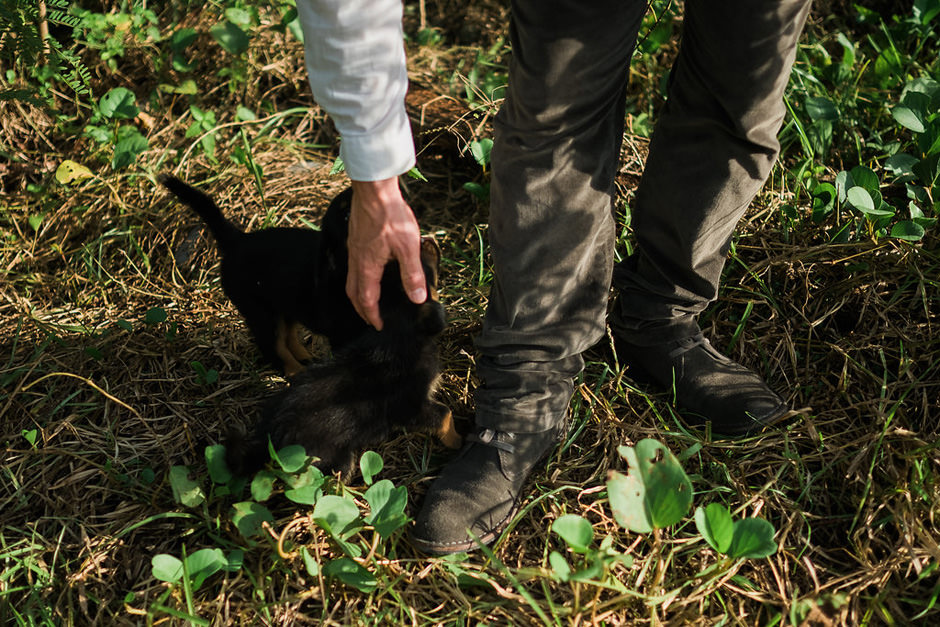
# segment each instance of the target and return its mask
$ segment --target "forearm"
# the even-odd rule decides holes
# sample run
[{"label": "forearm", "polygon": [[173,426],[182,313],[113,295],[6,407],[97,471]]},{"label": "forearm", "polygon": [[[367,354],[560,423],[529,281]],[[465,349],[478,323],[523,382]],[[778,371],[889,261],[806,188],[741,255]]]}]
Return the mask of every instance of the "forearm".
[{"label": "forearm", "polygon": [[415,163],[414,144],[404,102],[408,84],[401,22],[402,10],[401,0],[297,0],[298,11],[304,33],[306,66],[314,98],[333,120],[341,136],[340,155],[352,180],[375,181],[395,177],[411,169]]}]

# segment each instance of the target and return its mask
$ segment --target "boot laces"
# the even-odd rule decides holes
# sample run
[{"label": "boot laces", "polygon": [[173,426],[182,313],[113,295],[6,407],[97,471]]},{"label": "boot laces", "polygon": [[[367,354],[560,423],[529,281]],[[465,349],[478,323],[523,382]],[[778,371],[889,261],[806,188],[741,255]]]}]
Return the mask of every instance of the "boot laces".
[{"label": "boot laces", "polygon": [[515,433],[498,431],[490,428],[483,428],[477,433],[472,433],[466,436],[466,441],[478,443],[511,453],[515,453],[515,446],[507,442],[503,442],[497,439],[497,435],[501,433],[511,439],[515,439]]},{"label": "boot laces", "polygon": [[671,360],[672,360],[700,346],[707,352],[720,361],[732,361],[714,348],[709,341],[701,332],[691,337],[683,338],[678,341],[679,346],[668,353]]}]

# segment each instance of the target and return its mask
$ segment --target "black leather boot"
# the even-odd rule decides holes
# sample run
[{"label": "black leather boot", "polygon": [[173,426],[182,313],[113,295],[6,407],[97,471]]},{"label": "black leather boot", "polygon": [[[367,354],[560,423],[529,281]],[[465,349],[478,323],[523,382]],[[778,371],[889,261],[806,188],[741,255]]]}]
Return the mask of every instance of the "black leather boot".
[{"label": "black leather boot", "polygon": [[786,402],[766,385],[759,375],[725,356],[715,349],[703,335],[696,324],[692,323],[687,334],[677,339],[667,339],[651,344],[632,342],[615,334],[614,343],[618,359],[629,368],[626,374],[640,381],[652,383],[671,392],[682,414],[689,422],[697,424],[711,423],[712,432],[718,435],[736,437],[752,435],[792,415]]},{"label": "black leather boot", "polygon": [[521,492],[526,479],[537,464],[560,438],[562,429],[554,428],[536,433],[513,433],[484,429],[467,437],[465,447],[444,469],[441,475],[432,483],[410,535],[411,544],[424,552],[441,555],[474,550],[478,545],[471,537],[468,530],[484,545],[493,542],[508,525],[517,511],[521,501]]}]

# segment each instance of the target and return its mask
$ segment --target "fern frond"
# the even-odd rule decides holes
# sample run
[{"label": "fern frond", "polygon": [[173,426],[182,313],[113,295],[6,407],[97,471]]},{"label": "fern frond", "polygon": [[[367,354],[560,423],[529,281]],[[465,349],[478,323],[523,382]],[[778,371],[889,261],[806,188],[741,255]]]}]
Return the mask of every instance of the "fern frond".
[{"label": "fern frond", "polygon": [[71,27],[77,27],[81,22],[81,18],[75,15],[71,15],[64,11],[54,10],[56,11],[49,11],[47,15],[47,20],[51,23],[53,23]]},{"label": "fern frond", "polygon": [[65,49],[54,39],[49,39],[50,51],[57,61],[64,62],[71,67],[71,71],[67,74],[60,74],[60,77],[72,91],[78,95],[91,95],[90,87],[91,79],[90,71],[76,54],[69,50]]}]

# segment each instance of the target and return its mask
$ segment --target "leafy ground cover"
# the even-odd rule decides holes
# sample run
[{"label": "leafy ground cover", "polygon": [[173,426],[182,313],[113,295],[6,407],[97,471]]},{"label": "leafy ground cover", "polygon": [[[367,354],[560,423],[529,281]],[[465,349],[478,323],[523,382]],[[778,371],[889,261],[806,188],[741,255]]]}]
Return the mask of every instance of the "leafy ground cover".
[{"label": "leafy ground cover", "polygon": [[[940,591],[938,505],[940,391],[938,205],[940,162],[940,2],[817,2],[802,43],[788,94],[782,159],[736,235],[719,301],[701,323],[724,351],[761,372],[804,413],[779,430],[732,443],[683,426],[664,395],[638,388],[603,350],[592,351],[572,403],[570,432],[529,483],[530,497],[508,532],[490,549],[450,559],[427,558],[410,548],[403,533],[429,481],[449,454],[425,436],[405,435],[362,458],[362,476],[345,485],[318,473],[298,450],[278,451],[268,470],[249,482],[233,479],[219,463],[218,442],[229,425],[251,421],[262,397],[285,382],[259,364],[245,327],[218,287],[215,250],[197,220],[156,187],[155,174],[170,170],[211,192],[231,216],[248,227],[314,224],[345,180],[336,170],[336,133],[309,95],[291,2],[142,3],[46,1],[52,44],[31,35],[33,2],[0,0],[8,19],[0,30],[0,468],[0,620],[5,624],[584,624],[932,624]],[[473,344],[492,279],[486,249],[488,146],[510,55],[503,2],[405,3],[411,86],[408,102],[419,146],[419,178],[406,180],[410,201],[444,248],[442,297],[451,321],[442,346],[446,369],[441,397],[464,420],[472,416]],[[629,208],[682,19],[681,4],[654,2],[632,67],[623,161],[618,180],[621,255],[630,250]],[[648,496],[641,505],[626,499],[622,481],[639,481]],[[663,464],[662,482],[643,479],[648,458]]]}]

